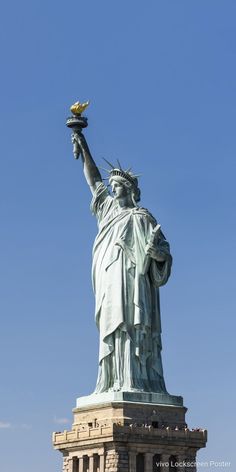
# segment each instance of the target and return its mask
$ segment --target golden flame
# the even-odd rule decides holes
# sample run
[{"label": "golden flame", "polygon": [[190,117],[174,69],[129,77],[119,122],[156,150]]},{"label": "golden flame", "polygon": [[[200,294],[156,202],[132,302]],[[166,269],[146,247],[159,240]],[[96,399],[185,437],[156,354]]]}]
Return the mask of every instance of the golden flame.
[{"label": "golden flame", "polygon": [[89,101],[82,103],[81,103],[78,101],[72,105],[70,109],[73,114],[77,116],[82,114],[83,112],[88,106],[90,102]]}]

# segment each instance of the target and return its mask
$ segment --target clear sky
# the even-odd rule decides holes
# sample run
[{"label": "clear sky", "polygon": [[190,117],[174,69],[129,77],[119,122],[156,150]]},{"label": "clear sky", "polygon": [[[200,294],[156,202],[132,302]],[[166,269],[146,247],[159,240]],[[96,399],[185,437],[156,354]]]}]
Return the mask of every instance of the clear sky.
[{"label": "clear sky", "polygon": [[104,0],[96,1],[14,0],[2,3],[0,19],[1,51],[1,101],[0,120],[1,142],[1,259],[0,426],[1,472],[49,472],[61,470],[62,456],[51,447],[51,432],[70,428],[76,397],[91,393],[95,385],[97,370],[98,337],[93,318],[94,304],[90,278],[91,252],[97,225],[89,210],[90,195],[82,175],[81,164],[73,159],[69,130],[64,126],[70,105],[77,99],[92,101],[87,113],[89,124],[86,135],[97,164],[103,166],[103,157],[114,162],[118,157],[123,165],[141,174],[142,204],[155,215],[171,245],[174,261],[172,278],[161,291],[164,372],[169,393],[183,395],[185,405],[189,408],[187,418],[190,427],[203,427],[209,430],[208,448],[198,454],[199,461],[231,461],[231,467],[223,470],[235,471],[235,368],[235,244],[236,70],[236,0]]}]

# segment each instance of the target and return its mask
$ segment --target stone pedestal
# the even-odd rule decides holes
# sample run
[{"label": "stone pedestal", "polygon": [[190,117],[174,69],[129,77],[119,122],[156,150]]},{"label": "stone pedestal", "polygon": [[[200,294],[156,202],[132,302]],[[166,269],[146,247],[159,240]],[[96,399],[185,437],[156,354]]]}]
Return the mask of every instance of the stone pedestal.
[{"label": "stone pedestal", "polygon": [[80,402],[78,398],[77,405],[81,403],[85,406],[74,408],[74,421],[71,431],[58,432],[53,435],[54,448],[61,451],[64,457],[63,472],[149,472],[196,471],[195,463],[197,451],[206,445],[207,437],[207,431],[199,429],[189,431],[185,421],[186,408],[180,405],[141,403],[126,401],[116,401],[99,404],[92,403],[85,405],[85,400]]}]

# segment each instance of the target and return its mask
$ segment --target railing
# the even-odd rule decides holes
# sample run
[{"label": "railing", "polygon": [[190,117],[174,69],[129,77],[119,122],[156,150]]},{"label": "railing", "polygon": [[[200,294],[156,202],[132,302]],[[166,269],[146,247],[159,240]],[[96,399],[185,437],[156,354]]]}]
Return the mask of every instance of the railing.
[{"label": "railing", "polygon": [[202,439],[206,440],[208,431],[200,429],[189,430],[188,428],[178,429],[177,427],[173,429],[169,427],[155,428],[149,425],[139,425],[133,424],[127,425],[123,425],[115,423],[110,423],[112,424],[95,427],[82,426],[76,427],[71,431],[66,431],[53,433],[53,441],[54,445],[58,445],[62,443],[88,439],[91,438],[99,438],[118,433],[125,434],[129,436],[130,434],[134,435],[151,436],[162,438],[180,438]]}]

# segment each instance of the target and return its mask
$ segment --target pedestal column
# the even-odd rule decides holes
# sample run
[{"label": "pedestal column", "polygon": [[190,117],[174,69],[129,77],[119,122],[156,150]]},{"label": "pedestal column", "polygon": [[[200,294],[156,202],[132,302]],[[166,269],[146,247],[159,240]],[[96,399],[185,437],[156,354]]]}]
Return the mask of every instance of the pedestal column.
[{"label": "pedestal column", "polygon": [[94,472],[94,458],[93,454],[91,455],[89,455],[89,472]]},{"label": "pedestal column", "polygon": [[129,454],[129,472],[136,472],[136,452],[132,451],[130,451]]},{"label": "pedestal column", "polygon": [[105,458],[104,454],[99,454],[99,472],[104,472],[105,470]]},{"label": "pedestal column", "polygon": [[151,453],[145,453],[145,472],[152,472],[153,470],[153,454]]},{"label": "pedestal column", "polygon": [[79,457],[78,462],[79,460],[78,472],[83,472],[83,457]]}]

